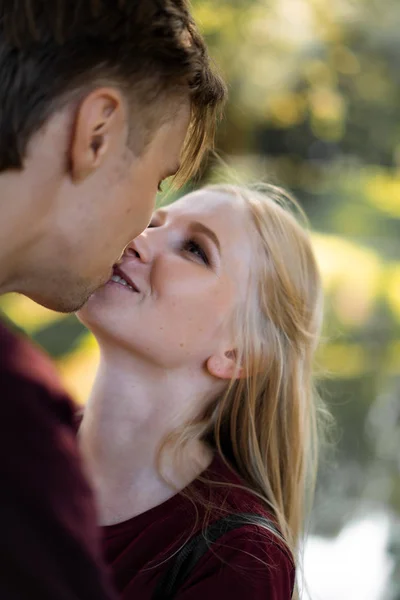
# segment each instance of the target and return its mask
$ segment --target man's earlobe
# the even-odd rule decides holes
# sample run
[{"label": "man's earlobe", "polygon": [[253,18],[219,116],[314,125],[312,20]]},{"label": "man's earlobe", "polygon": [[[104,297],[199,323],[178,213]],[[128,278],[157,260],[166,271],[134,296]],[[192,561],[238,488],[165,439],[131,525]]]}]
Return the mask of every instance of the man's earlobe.
[{"label": "man's earlobe", "polygon": [[70,150],[70,163],[71,175],[74,182],[81,182],[99,168],[110,152],[116,151],[126,128],[126,118],[123,100],[119,90],[112,88],[98,88],[85,97],[77,109],[72,135]]}]

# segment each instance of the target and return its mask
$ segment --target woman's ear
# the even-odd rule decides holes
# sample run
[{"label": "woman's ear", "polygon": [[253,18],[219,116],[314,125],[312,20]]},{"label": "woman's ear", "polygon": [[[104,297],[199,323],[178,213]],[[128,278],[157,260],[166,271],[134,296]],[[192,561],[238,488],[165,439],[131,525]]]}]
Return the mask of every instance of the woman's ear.
[{"label": "woman's ear", "polygon": [[239,379],[245,377],[244,368],[240,365],[238,365],[238,356],[236,350],[231,350],[219,355],[213,355],[208,359],[206,364],[209,374],[220,379],[228,380],[229,379]]}]

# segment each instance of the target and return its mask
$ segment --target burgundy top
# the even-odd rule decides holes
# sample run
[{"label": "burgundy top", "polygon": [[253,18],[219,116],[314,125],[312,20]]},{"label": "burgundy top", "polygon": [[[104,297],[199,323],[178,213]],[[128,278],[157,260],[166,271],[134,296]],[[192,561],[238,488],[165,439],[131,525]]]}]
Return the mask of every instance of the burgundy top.
[{"label": "burgundy top", "polygon": [[0,431],[0,479],[1,483],[0,504],[1,533],[0,540],[0,598],[6,600],[108,600],[114,598],[100,556],[100,542],[91,492],[83,474],[77,448],[73,405],[60,386],[50,361],[24,338],[12,334],[0,323],[0,386],[1,408]]},{"label": "burgundy top", "polygon": [[[294,581],[294,570],[290,557],[272,534],[255,525],[245,525],[222,536],[200,560],[176,596],[177,600],[289,600],[292,596]],[[146,512],[119,524],[103,527],[106,560],[112,568],[116,585],[122,600],[150,600],[155,589],[158,579],[172,563],[171,556],[191,534],[196,518],[192,502],[179,494]],[[220,487],[205,484],[197,480],[192,488],[206,499],[231,513],[240,512],[260,514],[271,518],[258,500],[248,492],[226,486]],[[216,457],[204,476],[221,482],[240,483],[239,478],[227,468],[220,458]],[[204,513],[201,503],[197,503],[199,514],[199,522],[194,531],[201,531]],[[211,523],[225,514],[217,510],[212,512]]]}]

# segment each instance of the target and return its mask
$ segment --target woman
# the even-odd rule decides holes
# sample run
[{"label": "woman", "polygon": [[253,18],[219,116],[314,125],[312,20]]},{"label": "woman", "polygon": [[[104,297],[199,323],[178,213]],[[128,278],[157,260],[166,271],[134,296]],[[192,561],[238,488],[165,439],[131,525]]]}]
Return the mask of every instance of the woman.
[{"label": "woman", "polygon": [[[97,339],[102,353],[98,373],[80,428],[80,443],[97,492],[106,556],[122,599],[166,597],[169,583],[191,548],[190,565],[175,587],[174,597],[184,600],[226,598],[284,600],[292,598],[300,537],[304,522],[305,494],[312,484],[315,460],[317,409],[312,387],[312,361],[321,322],[322,296],[319,276],[308,236],[286,207],[288,199],[281,190],[270,186],[262,192],[227,186],[205,188],[156,213],[148,229],[130,245],[109,283],[93,295],[79,315]],[[211,542],[199,551],[203,533]],[[226,522],[233,516],[240,521],[233,526]]]}]

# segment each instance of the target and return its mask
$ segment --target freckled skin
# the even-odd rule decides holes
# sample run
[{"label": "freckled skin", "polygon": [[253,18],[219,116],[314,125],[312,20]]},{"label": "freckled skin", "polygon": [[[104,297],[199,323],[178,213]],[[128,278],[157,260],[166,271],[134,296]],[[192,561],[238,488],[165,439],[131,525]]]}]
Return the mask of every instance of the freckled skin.
[{"label": "freckled skin", "polygon": [[[232,319],[239,303],[244,301],[244,295],[254,252],[254,233],[247,208],[242,200],[228,195],[205,190],[190,194],[163,210],[163,221],[157,221],[157,213],[151,227],[131,244],[136,251],[123,260],[122,266],[142,292],[137,295],[113,283],[94,294],[79,315],[100,341],[113,338],[113,343],[120,343],[149,360],[165,368],[177,368],[185,365],[202,369],[210,356],[235,347],[235,337],[232,331]],[[212,230],[217,237],[221,250],[220,254],[213,242],[203,233],[193,237],[191,227],[195,221]],[[210,264],[206,264],[198,250],[190,252],[185,245],[190,237],[206,252]]]}]

